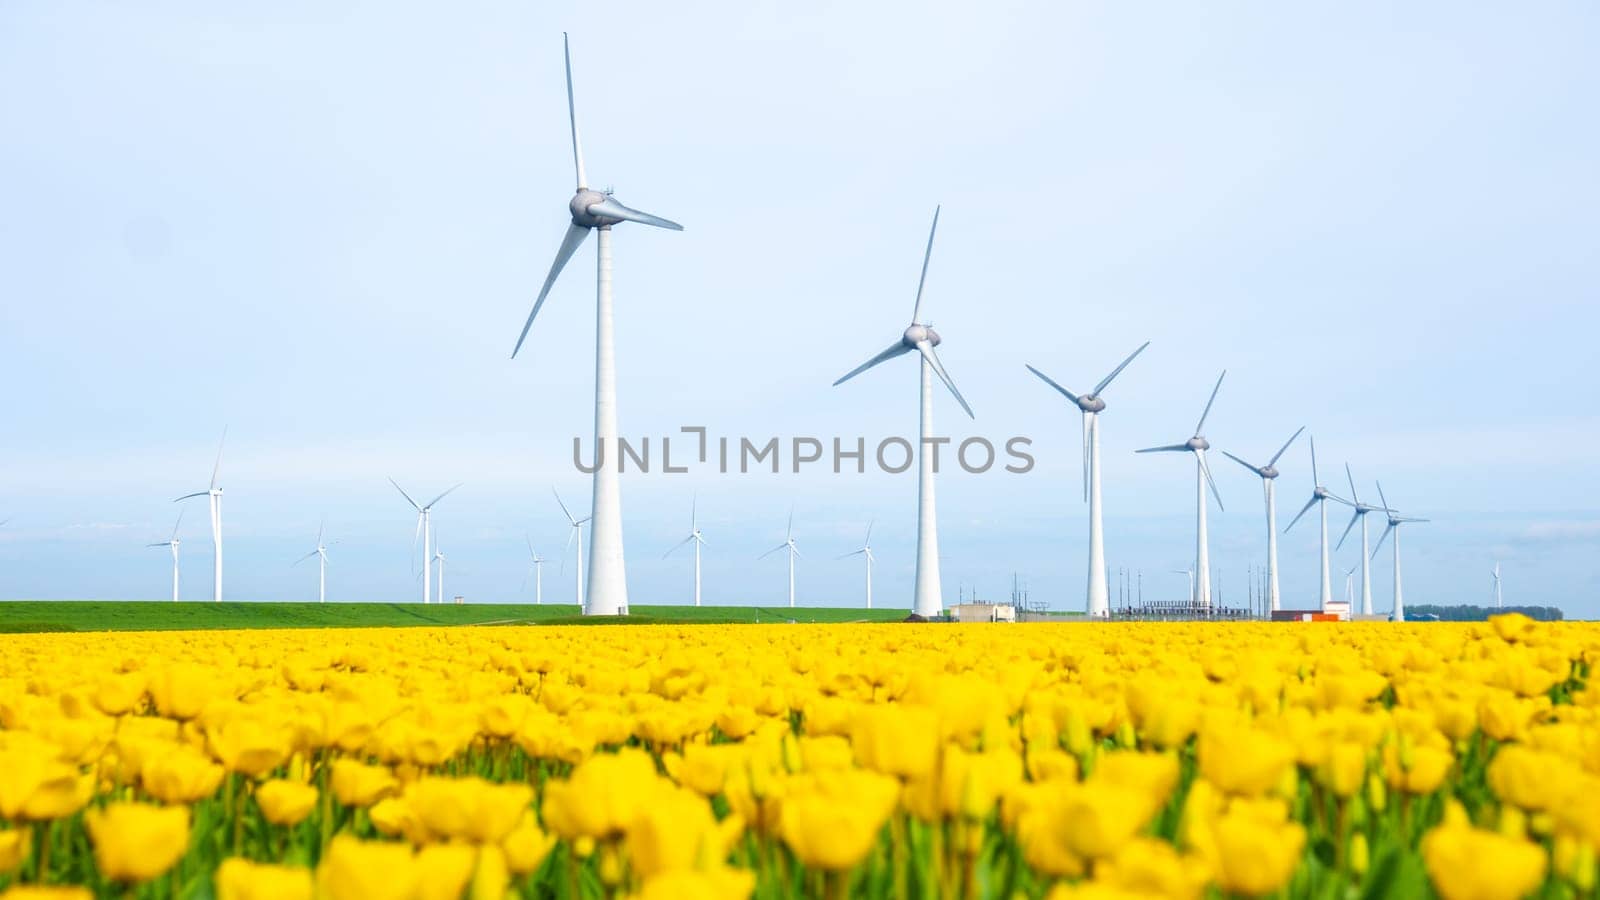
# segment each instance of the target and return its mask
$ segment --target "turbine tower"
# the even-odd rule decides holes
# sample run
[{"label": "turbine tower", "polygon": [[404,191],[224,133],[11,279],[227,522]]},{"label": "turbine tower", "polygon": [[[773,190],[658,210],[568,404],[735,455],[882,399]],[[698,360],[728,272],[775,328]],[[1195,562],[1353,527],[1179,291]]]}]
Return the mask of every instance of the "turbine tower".
[{"label": "turbine tower", "polygon": [[665,559],[681,547],[692,542],[694,546],[694,606],[700,607],[702,582],[701,577],[701,547],[706,544],[700,531],[697,526],[697,500],[692,500],[691,511],[691,531],[685,539],[670,549],[662,558]]},{"label": "turbine tower", "polygon": [[189,494],[176,498],[175,502],[202,496],[208,497],[214,550],[213,583],[213,602],[221,602],[222,596],[223,551],[221,510],[223,491],[218,485],[221,457],[227,431],[225,426],[221,439],[208,490]]},{"label": "turbine tower", "polygon": [[1369,538],[1366,514],[1373,512],[1388,512],[1380,506],[1374,506],[1363,503],[1359,499],[1348,463],[1346,463],[1347,478],[1352,491],[1353,516],[1335,548],[1338,551],[1359,519],[1361,526],[1361,593],[1360,610],[1362,615],[1373,615],[1369,558]]},{"label": "turbine tower", "polygon": [[1495,602],[1496,609],[1502,609],[1503,605],[1502,586],[1500,572],[1500,564],[1496,562],[1491,573],[1493,582]]},{"label": "turbine tower", "polygon": [[1077,396],[1029,364],[1025,367],[1080,408],[1082,415],[1083,475],[1084,500],[1089,503],[1090,526],[1089,555],[1085,608],[1088,616],[1105,618],[1110,614],[1103,539],[1099,414],[1107,407],[1100,395],[1118,374],[1149,345],[1148,340],[1131,354],[1088,393]]},{"label": "turbine tower", "polygon": [[834,382],[836,386],[885,361],[916,350],[920,357],[920,424],[917,527],[918,537],[913,608],[914,613],[930,618],[941,614],[943,610],[940,574],[933,458],[927,451],[933,436],[932,409],[932,378],[936,374],[971,418],[974,414],[941,363],[935,349],[941,342],[941,336],[923,321],[920,314],[924,286],[940,210],[936,207],[926,249],[910,323],[896,342]]},{"label": "turbine tower", "polygon": [[576,193],[569,202],[571,223],[511,355],[514,359],[556,279],[592,229],[598,232],[595,409],[595,471],[593,477],[590,589],[594,595],[584,609],[585,614],[626,615],[628,604],[624,559],[618,458],[609,465],[604,461],[608,447],[614,458],[619,457],[613,328],[611,227],[626,221],[679,231],[683,228],[675,222],[625,207],[608,193],[591,189],[585,173],[573,94],[570,53],[564,33],[564,48],[569,114],[576,178]]},{"label": "turbine tower", "polygon": [[795,607],[795,561],[800,555],[795,541],[792,535],[793,510],[791,509],[788,522],[785,541],[757,558],[763,559],[780,550],[786,550],[788,561],[788,604],[791,608]]},{"label": "turbine tower", "polygon": [[325,576],[327,560],[326,546],[323,541],[325,520],[319,526],[317,541],[315,549],[297,559],[293,565],[297,565],[302,562],[313,557],[319,557],[319,603],[324,603],[326,598],[325,589]]},{"label": "turbine tower", "polygon": [[[413,552],[419,535],[421,539],[423,567],[422,572],[423,604],[430,604],[430,580],[433,558],[430,551],[431,533],[431,510],[440,501],[463,484],[459,482],[424,505],[420,505],[391,477],[390,482],[414,508],[418,512],[417,529],[414,539]],[[444,602],[441,595],[438,602]]]},{"label": "turbine tower", "polygon": [[[534,580],[536,605],[542,605],[542,565],[545,560],[535,550],[531,542],[531,537],[525,536],[530,557],[530,563]],[[524,589],[527,584],[524,580]]]},{"label": "turbine tower", "polygon": [[870,544],[870,537],[875,521],[869,523],[863,547],[855,551],[841,555],[838,559],[843,559],[853,556],[862,555],[865,561],[865,609],[872,609],[872,572],[875,556]]},{"label": "turbine tower", "polygon": [[1195,573],[1196,579],[1192,597],[1194,604],[1208,609],[1211,605],[1211,590],[1209,566],[1206,489],[1208,485],[1220,508],[1224,507],[1205,459],[1205,452],[1211,445],[1202,433],[1203,426],[1226,374],[1226,369],[1220,375],[1200,418],[1193,436],[1184,443],[1143,449],[1135,452],[1141,453],[1164,452],[1193,452],[1196,461],[1197,509],[1197,536]]},{"label": "turbine tower", "polygon": [[1275,464],[1304,430],[1303,425],[1285,443],[1264,466],[1255,466],[1226,451],[1222,451],[1224,455],[1250,470],[1262,479],[1267,521],[1267,548],[1268,554],[1267,581],[1268,611],[1277,611],[1280,607],[1280,597],[1278,567],[1278,552],[1275,509],[1275,480],[1280,473]]},{"label": "turbine tower", "polygon": [[1421,523],[1429,521],[1427,519],[1401,516],[1389,507],[1379,482],[1377,486],[1380,498],[1387,515],[1387,526],[1374,547],[1372,554],[1374,558],[1386,538],[1393,532],[1394,596],[1391,618],[1397,622],[1404,621],[1404,608],[1402,586],[1400,551],[1400,536],[1399,525],[1409,523]]},{"label": "turbine tower", "polygon": [[566,546],[571,547],[575,537],[577,546],[575,571],[576,577],[576,602],[579,606],[581,613],[587,614],[587,601],[584,581],[583,526],[591,521],[593,515],[575,519],[557,493],[552,490],[571,528]]},{"label": "turbine tower", "polygon": [[445,603],[445,596],[443,588],[444,571],[446,558],[439,546],[437,535],[435,535],[433,560],[436,564],[437,591],[436,596],[439,603]]},{"label": "turbine tower", "polygon": [[1320,540],[1320,581],[1319,610],[1326,611],[1332,601],[1327,519],[1325,503],[1330,499],[1346,505],[1353,505],[1349,502],[1330,493],[1320,482],[1317,468],[1314,439],[1313,435],[1309,440],[1313,473],[1314,489],[1312,497],[1285,529],[1286,534],[1314,504],[1318,506],[1321,521]]},{"label": "turbine tower", "polygon": [[[172,599],[175,603],[179,601],[179,546],[181,542],[177,535],[181,524],[183,514],[181,510],[171,536],[167,542],[162,542],[147,544],[147,548],[154,548],[165,547],[170,548],[173,566],[172,571]],[[8,520],[0,521],[0,526],[4,525]]]}]

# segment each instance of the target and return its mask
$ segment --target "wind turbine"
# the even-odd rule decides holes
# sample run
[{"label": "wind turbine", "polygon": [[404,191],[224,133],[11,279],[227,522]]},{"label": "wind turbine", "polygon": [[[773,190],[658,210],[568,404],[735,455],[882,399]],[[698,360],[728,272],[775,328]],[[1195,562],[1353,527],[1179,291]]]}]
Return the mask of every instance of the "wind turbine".
[{"label": "wind turbine", "polygon": [[[162,542],[147,544],[147,548],[170,547],[173,565],[172,574],[172,598],[175,603],[179,601],[179,546],[181,542],[177,535],[184,514],[180,511],[171,536],[167,542]],[[9,519],[0,522],[0,526],[4,526]]]},{"label": "wind turbine", "polygon": [[1372,615],[1372,600],[1369,561],[1368,528],[1365,516],[1371,512],[1388,512],[1382,507],[1365,504],[1360,501],[1348,463],[1346,463],[1347,479],[1352,490],[1351,504],[1354,510],[1353,516],[1335,548],[1340,548],[1359,519],[1361,526],[1361,615]]},{"label": "wind turbine", "polygon": [[[1346,571],[1345,592],[1345,601],[1347,605],[1354,605],[1353,577],[1359,567],[1353,566]],[[1369,614],[1364,612],[1363,614]]]},{"label": "wind turbine", "polygon": [[869,523],[863,547],[855,551],[841,555],[838,559],[843,559],[853,556],[862,555],[865,561],[865,609],[872,609],[872,572],[875,556],[870,544],[870,538],[875,520]]},{"label": "wind turbine", "polygon": [[525,537],[530,556],[532,571],[534,579],[536,605],[542,605],[542,565],[545,559],[538,554],[531,543],[531,537]]},{"label": "wind turbine", "polygon": [[591,521],[593,515],[575,519],[557,493],[551,489],[569,523],[571,529],[567,543],[570,548],[575,537],[577,549],[575,570],[576,574],[576,601],[580,608],[580,612],[587,614],[587,600],[584,589],[583,548],[583,525]]},{"label": "wind turbine", "polygon": [[[420,505],[391,477],[390,482],[418,512],[417,534],[421,537],[422,547],[423,573],[422,583],[424,604],[430,603],[430,582],[432,559],[430,548],[431,536],[431,510],[441,500],[460,487],[463,483],[458,483],[434,498],[426,504]],[[414,535],[414,550],[418,538]],[[442,596],[438,600],[444,602]]]},{"label": "wind turbine", "polygon": [[692,500],[691,513],[691,531],[687,537],[664,554],[663,560],[681,547],[692,542],[694,546],[694,606],[701,607],[701,547],[706,544],[700,531],[697,526],[697,500]]},{"label": "wind turbine", "polygon": [[1206,489],[1208,485],[1220,508],[1224,507],[1205,460],[1205,452],[1211,445],[1202,433],[1203,426],[1226,374],[1224,369],[1215,385],[1196,427],[1194,436],[1183,443],[1143,449],[1137,453],[1166,452],[1192,452],[1196,458],[1197,510],[1197,545],[1195,572],[1197,580],[1191,595],[1195,605],[1209,608],[1211,604],[1211,592],[1209,562]]},{"label": "wind turbine", "polygon": [[435,534],[434,551],[433,559],[436,563],[437,579],[437,588],[436,595],[440,604],[445,603],[445,596],[443,588],[444,571],[446,558],[439,546],[440,545]]},{"label": "wind turbine", "polygon": [[314,556],[319,558],[319,603],[325,602],[325,576],[327,560],[327,549],[323,542],[325,519],[319,526],[317,541],[315,549],[297,559],[293,565],[296,565]]},{"label": "wind turbine", "polygon": [[225,426],[208,490],[189,494],[176,498],[175,502],[202,496],[208,497],[214,550],[213,602],[221,602],[222,594],[223,551],[221,525],[221,508],[223,491],[218,485],[221,457],[227,431]]},{"label": "wind turbine", "polygon": [[598,232],[595,416],[595,466],[592,501],[593,516],[590,586],[594,596],[585,608],[585,614],[619,615],[628,612],[621,518],[619,466],[604,464],[606,447],[619,456],[613,324],[611,228],[616,224],[633,222],[681,232],[679,224],[626,207],[606,192],[591,190],[585,173],[573,96],[570,50],[564,33],[564,50],[569,113],[576,177],[576,191],[568,206],[571,223],[511,355],[514,359],[557,278],[592,229]]},{"label": "wind turbine", "polygon": [[1266,465],[1258,467],[1224,450],[1224,455],[1248,469],[1262,479],[1267,519],[1267,532],[1268,562],[1267,573],[1269,609],[1274,612],[1280,608],[1276,520],[1275,515],[1275,480],[1280,473],[1275,464],[1304,430],[1302,425],[1285,443]]},{"label": "wind turbine", "polygon": [[920,357],[920,424],[918,492],[918,540],[913,609],[915,613],[930,618],[941,614],[943,610],[940,574],[933,458],[926,449],[933,438],[932,407],[932,378],[936,374],[970,418],[972,411],[941,363],[935,349],[942,341],[940,335],[922,321],[920,314],[924,286],[939,216],[939,207],[936,207],[926,249],[910,323],[896,342],[834,382],[836,386],[885,361],[916,350]]},{"label": "wind turbine", "polygon": [[1089,504],[1090,524],[1089,557],[1086,596],[1086,611],[1090,616],[1105,617],[1110,614],[1103,540],[1099,414],[1107,407],[1100,395],[1118,374],[1149,345],[1148,340],[1131,354],[1088,393],[1077,396],[1029,364],[1026,368],[1076,405],[1082,412],[1083,482],[1085,499]]},{"label": "wind turbine", "polygon": [[763,559],[780,550],[786,550],[788,559],[788,605],[795,608],[795,559],[801,557],[792,534],[792,528],[793,510],[791,509],[786,530],[786,540],[782,543],[761,555],[758,559]]},{"label": "wind turbine", "polygon": [[1188,582],[1188,602],[1192,605],[1196,604],[1195,589],[1195,569],[1192,567],[1181,570],[1171,570],[1173,574],[1183,574],[1187,576]]},{"label": "wind turbine", "polygon": [[1321,485],[1317,469],[1314,436],[1309,438],[1313,473],[1314,489],[1312,497],[1285,529],[1286,534],[1314,504],[1318,506],[1321,524],[1320,539],[1320,583],[1319,610],[1326,611],[1332,599],[1327,522],[1326,501],[1330,499],[1346,505],[1353,504],[1334,495]]},{"label": "wind turbine", "polygon": [[1495,605],[1497,609],[1503,608],[1503,603],[1502,588],[1500,572],[1500,564],[1496,562],[1491,573],[1493,581],[1495,600]]},{"label": "wind turbine", "polygon": [[1399,526],[1403,524],[1428,522],[1428,519],[1401,516],[1389,507],[1381,487],[1381,482],[1377,482],[1377,487],[1387,518],[1387,526],[1374,547],[1372,554],[1374,558],[1386,538],[1393,532],[1394,596],[1391,619],[1397,622],[1404,621],[1404,610],[1401,575]]}]

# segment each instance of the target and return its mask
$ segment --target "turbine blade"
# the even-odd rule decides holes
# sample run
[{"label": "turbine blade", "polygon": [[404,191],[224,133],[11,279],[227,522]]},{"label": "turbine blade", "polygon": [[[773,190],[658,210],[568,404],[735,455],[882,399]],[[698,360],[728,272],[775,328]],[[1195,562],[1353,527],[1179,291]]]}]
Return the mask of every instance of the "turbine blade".
[{"label": "turbine blade", "polygon": [[930,341],[924,340],[917,343],[917,348],[963,409],[970,417],[975,419],[974,413],[942,365],[934,348]]},{"label": "turbine blade", "polygon": [[1286,442],[1274,456],[1269,461],[1268,465],[1275,465],[1278,459],[1282,456],[1298,437],[1301,433],[1305,431],[1305,426],[1301,426]]},{"label": "turbine blade", "polygon": [[391,476],[389,479],[391,483],[413,507],[420,512],[421,508],[416,502],[408,493],[404,491]]},{"label": "turbine blade", "polygon": [[789,513],[786,528],[786,542],[792,538],[792,523],[794,510],[792,505]]},{"label": "turbine blade", "polygon": [[865,548],[857,550],[840,555],[836,557],[836,560],[840,560],[855,556],[865,554]]},{"label": "turbine blade", "polygon": [[1186,443],[1179,443],[1181,444],[1167,445],[1136,450],[1135,453],[1169,452],[1188,451],[1191,450]]},{"label": "turbine blade", "polygon": [[1291,529],[1316,503],[1318,498],[1314,495],[1289,524],[1285,529],[1285,533]]},{"label": "turbine blade", "polygon": [[694,536],[691,535],[682,541],[676,544],[664,554],[662,558],[665,559],[678,549],[694,540]]},{"label": "turbine blade", "polygon": [[1197,453],[1201,470],[1210,489],[1213,496],[1216,500],[1220,509],[1225,511],[1225,507],[1216,486],[1208,465],[1205,460],[1203,453]]},{"label": "turbine blade", "polygon": [[525,541],[530,554],[530,559],[537,560],[538,556],[531,543],[531,537],[525,534]]},{"label": "turbine blade", "polygon": [[586,208],[591,215],[604,216],[675,231],[682,231],[683,227],[677,223],[661,217],[630,208],[609,197]]},{"label": "turbine blade", "polygon": [[1414,517],[1396,517],[1398,521],[1405,523],[1425,523],[1430,521],[1430,519]]},{"label": "turbine blade", "polygon": [[875,523],[875,519],[869,521],[869,527],[866,534],[866,538],[864,542],[864,547],[870,546],[870,539]]},{"label": "turbine blade", "polygon": [[583,190],[588,186],[582,157],[579,130],[576,120],[570,52],[570,45],[567,33],[563,32],[563,38],[570,125],[574,158],[577,190]]},{"label": "turbine blade", "polygon": [[1093,391],[1094,395],[1099,395],[1102,391],[1106,389],[1113,380],[1119,374],[1146,348],[1148,347],[1150,342],[1147,341],[1131,354],[1109,374],[1100,382],[1096,386]]},{"label": "turbine blade", "polygon": [[1198,423],[1195,432],[1196,435],[1200,435],[1205,421],[1208,416],[1221,385],[1226,374],[1226,370],[1223,370],[1212,392]]},{"label": "turbine blade", "polygon": [[1311,459],[1313,471],[1314,483],[1315,486],[1320,486],[1320,477],[1318,473],[1318,468],[1315,447],[1314,435],[1309,437]]},{"label": "turbine blade", "polygon": [[941,207],[937,204],[928,240],[918,285],[911,322],[920,323],[920,310],[925,282],[938,222]]},{"label": "turbine blade", "polygon": [[1357,503],[1359,503],[1359,499],[1358,494],[1348,462],[1345,465],[1350,488],[1352,492],[1351,499]]},{"label": "turbine blade", "polygon": [[318,555],[318,551],[314,550],[299,558],[292,563],[292,566],[296,566],[301,562],[305,561],[305,560]]},{"label": "turbine blade", "polygon": [[210,488],[214,490],[216,488],[220,469],[220,462],[227,433],[227,427],[225,425],[221,440],[219,442],[219,447],[210,483]]},{"label": "turbine blade", "polygon": [[172,535],[170,540],[173,541],[177,540],[178,531],[179,531],[185,510],[180,509],[180,513],[176,520]]},{"label": "turbine blade", "polygon": [[1346,539],[1357,522],[1360,519],[1361,513],[1357,512],[1352,517],[1347,527],[1342,534],[1335,547],[1336,551],[1341,548]]},{"label": "turbine blade", "polygon": [[430,501],[425,507],[430,509],[446,496],[448,495],[463,485],[465,483],[458,483],[453,486]]},{"label": "turbine blade", "polygon": [[784,549],[789,545],[785,543],[777,546],[759,556],[758,555],[758,560],[766,558],[774,553]]},{"label": "turbine blade", "polygon": [[835,381],[832,385],[836,386],[881,363],[910,351],[913,348],[906,346],[901,340],[897,342]]},{"label": "turbine blade", "polygon": [[587,236],[589,228],[572,223],[567,230],[551,268],[543,284],[525,324],[513,349],[512,358],[516,357],[538,313],[560,273]]},{"label": "turbine blade", "polygon": [[697,495],[692,496],[691,511],[691,534],[696,531],[697,511]]},{"label": "turbine blade", "polygon": [[1390,533],[1395,527],[1391,521],[1385,529],[1378,540],[1374,545],[1372,553],[1372,558],[1376,557],[1378,551],[1382,546],[1384,542],[1388,537]]},{"label": "turbine blade", "polygon": [[1245,467],[1253,473],[1259,475],[1259,470],[1254,466],[1226,450],[1222,450],[1223,455]]},{"label": "turbine blade", "polygon": [[1378,492],[1380,496],[1380,500],[1386,511],[1392,511],[1388,504],[1381,487],[1381,482],[1375,482]]},{"label": "turbine blade", "polygon": [[196,497],[208,496],[210,491],[204,491],[184,495],[174,500],[175,503],[184,500]]},{"label": "turbine blade", "polygon": [[1078,396],[1055,381],[1030,364],[1025,364],[1026,368],[1050,386],[1063,395],[1072,402],[1076,404],[1079,400]]},{"label": "turbine blade", "polygon": [[558,493],[553,489],[551,490],[564,514],[568,519],[570,524],[575,526],[579,523],[572,516],[569,510],[565,506]]},{"label": "turbine blade", "polygon": [[325,516],[319,523],[319,529],[317,541],[317,545],[319,548],[322,546],[325,527]]}]

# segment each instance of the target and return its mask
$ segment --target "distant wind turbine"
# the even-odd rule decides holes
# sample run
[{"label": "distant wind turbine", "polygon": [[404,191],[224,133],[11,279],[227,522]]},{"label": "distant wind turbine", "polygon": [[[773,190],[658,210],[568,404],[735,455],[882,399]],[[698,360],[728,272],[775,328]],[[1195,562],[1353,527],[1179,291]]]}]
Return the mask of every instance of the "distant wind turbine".
[{"label": "distant wind turbine", "polygon": [[1400,536],[1399,525],[1409,523],[1426,523],[1429,519],[1401,516],[1389,507],[1379,482],[1377,486],[1382,504],[1386,511],[1388,523],[1373,550],[1373,558],[1392,531],[1394,535],[1393,548],[1393,559],[1394,597],[1391,616],[1393,621],[1404,621],[1404,608],[1402,586],[1400,550]]},{"label": "distant wind turbine", "polygon": [[697,500],[692,499],[691,512],[691,530],[688,536],[669,550],[663,556],[664,560],[678,549],[687,544],[694,543],[694,606],[701,607],[701,549],[706,543],[697,525]]},{"label": "distant wind turbine", "polygon": [[1267,569],[1267,591],[1269,611],[1277,611],[1280,607],[1277,534],[1275,508],[1275,482],[1280,473],[1275,464],[1304,430],[1302,425],[1271,458],[1267,464],[1258,467],[1226,451],[1222,451],[1224,455],[1258,475],[1262,481],[1266,509],[1268,562]]},{"label": "distant wind turbine", "polygon": [[1503,609],[1502,582],[1501,584],[1500,565],[1497,561],[1491,573],[1493,582],[1495,602],[1496,609]]},{"label": "distant wind turbine", "polygon": [[795,541],[792,535],[793,510],[791,509],[786,530],[786,538],[784,542],[761,555],[758,559],[763,559],[781,550],[787,550],[788,566],[788,603],[789,607],[795,607],[795,561],[800,555]]},{"label": "distant wind turbine", "polygon": [[[621,516],[619,467],[615,462],[619,455],[613,317],[611,228],[617,224],[632,222],[681,232],[678,223],[626,207],[606,192],[592,190],[585,172],[575,109],[570,49],[564,33],[564,51],[570,123],[577,188],[569,204],[571,222],[554,261],[513,350],[514,359],[557,278],[592,229],[598,232],[595,427],[596,468],[593,477],[593,528],[591,552],[590,589],[595,596],[584,608],[584,614],[623,615],[628,611]],[[612,464],[603,463],[608,449],[614,459]]]},{"label": "distant wind turbine", "polygon": [[1220,508],[1224,507],[1205,459],[1205,452],[1211,445],[1203,435],[1203,426],[1226,374],[1225,370],[1221,373],[1199,420],[1193,437],[1183,443],[1143,449],[1138,453],[1167,452],[1192,452],[1196,460],[1197,507],[1196,584],[1192,597],[1195,604],[1202,607],[1210,607],[1212,602],[1209,566],[1206,489],[1208,485]]},{"label": "distant wind turbine", "polygon": [[[531,543],[531,537],[525,536],[530,557],[531,572],[534,580],[536,605],[542,605],[542,564],[546,561],[537,552]],[[523,587],[527,585],[525,579]]]},{"label": "distant wind turbine", "polygon": [[1330,499],[1345,505],[1354,505],[1347,501],[1334,495],[1321,485],[1317,469],[1314,436],[1309,438],[1313,474],[1314,490],[1311,498],[1285,529],[1286,534],[1315,504],[1319,510],[1321,524],[1320,539],[1320,581],[1319,610],[1326,611],[1332,599],[1327,519],[1325,503]]},{"label": "distant wind turbine", "polygon": [[208,490],[189,494],[176,498],[175,502],[202,496],[208,497],[210,518],[214,549],[213,602],[222,602],[222,583],[223,559],[221,506],[223,491],[218,484],[221,457],[227,431],[225,426],[221,440]]},{"label": "distant wind turbine", "polygon": [[440,604],[446,602],[443,584],[446,557],[439,545],[437,535],[435,535],[434,558],[436,565],[437,590],[436,595]]},{"label": "distant wind turbine", "polygon": [[834,382],[836,386],[883,362],[914,351],[920,355],[920,423],[917,530],[918,534],[913,611],[926,617],[938,616],[943,611],[935,496],[933,456],[928,453],[928,446],[933,438],[933,400],[932,379],[936,374],[970,418],[973,412],[943,366],[935,349],[942,341],[940,335],[924,322],[920,314],[924,287],[939,215],[936,207],[925,254],[910,323],[896,342]]},{"label": "distant wind turbine", "polygon": [[1196,604],[1195,583],[1195,569],[1192,567],[1180,570],[1170,570],[1175,574],[1185,574],[1188,580],[1188,602],[1192,605]]},{"label": "distant wind turbine", "polygon": [[[423,604],[430,604],[431,570],[433,560],[430,549],[431,537],[431,511],[436,504],[463,484],[459,482],[425,504],[420,505],[391,477],[390,482],[414,508],[418,512],[417,529],[414,536],[413,551],[415,551],[417,536],[421,537],[423,568],[422,572]],[[438,602],[444,602],[441,595]]]},{"label": "distant wind turbine", "polygon": [[325,519],[320,525],[315,549],[296,560],[293,565],[296,565],[315,556],[319,558],[319,603],[325,602],[325,579],[327,560],[327,549],[323,541],[325,525]]},{"label": "distant wind turbine", "polygon": [[576,601],[580,608],[580,612],[587,613],[587,598],[585,594],[584,577],[583,526],[591,521],[592,516],[585,516],[580,519],[573,516],[554,489],[552,491],[569,523],[571,529],[566,546],[571,547],[575,537],[577,546],[575,571],[576,575]]},{"label": "distant wind turbine", "polygon": [[1360,609],[1362,615],[1373,615],[1369,560],[1368,529],[1366,515],[1372,512],[1388,512],[1380,506],[1374,506],[1360,502],[1348,462],[1346,463],[1347,479],[1352,492],[1351,499],[1354,512],[1351,520],[1334,549],[1340,549],[1358,520],[1361,525],[1361,596]]},{"label": "distant wind turbine", "polygon": [[870,542],[870,538],[875,520],[869,523],[863,547],[852,552],[841,555],[838,559],[842,559],[859,555],[863,556],[865,561],[865,609],[872,609],[872,573],[875,557]]},{"label": "distant wind turbine", "polygon": [[1107,406],[1100,393],[1149,345],[1148,340],[1131,354],[1088,393],[1081,395],[1074,394],[1031,365],[1026,368],[1077,406],[1082,411],[1083,477],[1084,498],[1089,504],[1090,527],[1089,556],[1085,609],[1089,616],[1105,617],[1110,613],[1103,538],[1099,415]]},{"label": "distant wind turbine", "polygon": [[[147,548],[154,548],[165,547],[170,549],[172,560],[172,599],[175,603],[179,601],[179,546],[181,542],[178,535],[183,515],[181,510],[169,541],[147,544]],[[9,519],[0,522],[0,526],[4,526]]]}]

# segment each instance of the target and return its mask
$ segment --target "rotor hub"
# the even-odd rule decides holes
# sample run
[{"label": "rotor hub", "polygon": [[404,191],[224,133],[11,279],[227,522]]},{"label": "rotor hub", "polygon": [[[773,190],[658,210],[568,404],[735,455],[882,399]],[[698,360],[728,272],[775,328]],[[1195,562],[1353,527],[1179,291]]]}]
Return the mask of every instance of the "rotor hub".
[{"label": "rotor hub", "polygon": [[573,224],[587,228],[606,227],[617,224],[623,220],[608,216],[590,214],[589,208],[607,199],[608,194],[585,188],[577,191],[569,204],[569,208]]},{"label": "rotor hub", "polygon": [[1091,394],[1087,395],[1081,395],[1076,403],[1084,412],[1097,413],[1103,411],[1106,407],[1106,403],[1098,395]]},{"label": "rotor hub", "polygon": [[1274,479],[1278,477],[1280,473],[1274,466],[1269,464],[1260,468],[1257,473],[1264,479]]},{"label": "rotor hub", "polygon": [[1202,436],[1197,435],[1185,442],[1186,447],[1192,451],[1202,451],[1210,449],[1211,446],[1208,440]]},{"label": "rotor hub", "polygon": [[921,342],[925,340],[935,347],[939,346],[942,340],[938,333],[928,325],[914,323],[907,327],[903,334],[902,341],[907,347],[915,347]]}]

